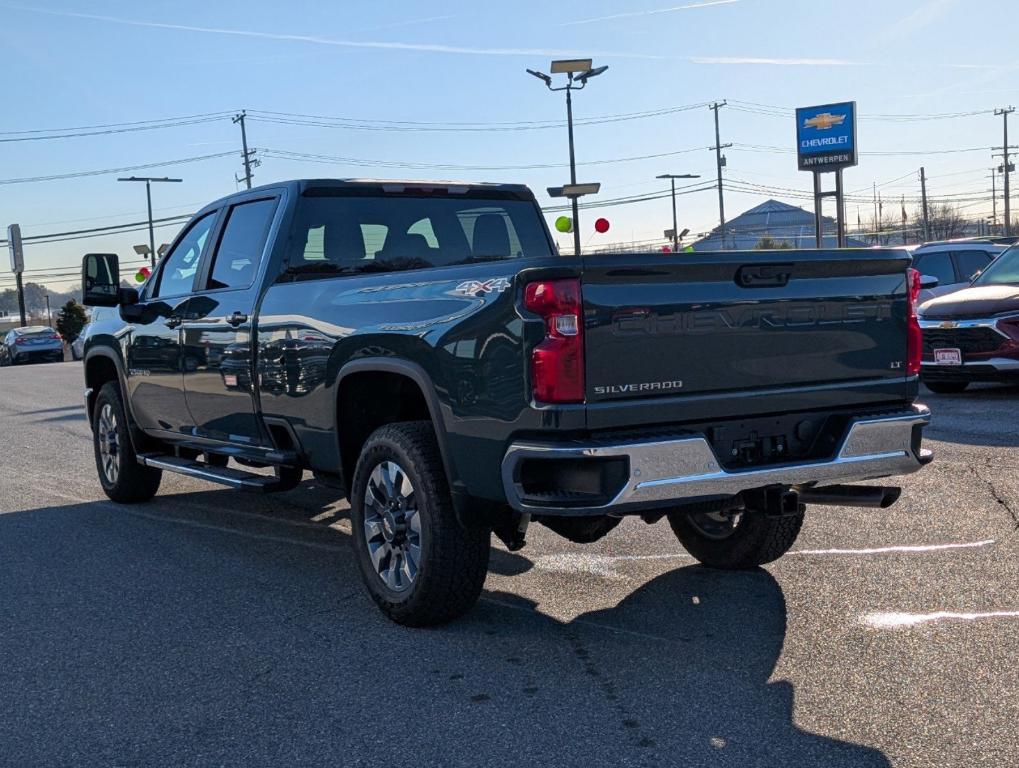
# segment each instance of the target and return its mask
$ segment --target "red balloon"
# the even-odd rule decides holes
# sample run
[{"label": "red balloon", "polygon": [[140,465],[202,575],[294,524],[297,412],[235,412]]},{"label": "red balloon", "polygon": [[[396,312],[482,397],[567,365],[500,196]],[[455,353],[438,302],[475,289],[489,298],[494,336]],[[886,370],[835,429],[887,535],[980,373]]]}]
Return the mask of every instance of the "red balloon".
[{"label": "red balloon", "polygon": [[661,251],[663,253],[670,253],[673,251],[672,250],[671,246],[662,246]]},{"label": "red balloon", "polygon": [[610,223],[607,219],[603,218],[598,218],[595,223],[595,230],[599,233],[604,233],[608,231],[610,227]]}]

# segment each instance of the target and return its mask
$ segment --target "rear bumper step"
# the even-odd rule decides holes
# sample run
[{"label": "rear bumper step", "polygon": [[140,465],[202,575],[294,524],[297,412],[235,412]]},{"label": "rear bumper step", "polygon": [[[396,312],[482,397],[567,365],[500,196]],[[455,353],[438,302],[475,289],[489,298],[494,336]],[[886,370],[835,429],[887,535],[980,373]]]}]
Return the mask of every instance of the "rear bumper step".
[{"label": "rear bumper step", "polygon": [[161,454],[138,454],[138,462],[146,466],[160,469],[227,486],[235,489],[259,493],[271,493],[281,484],[275,475],[263,475],[228,467],[215,467],[193,460]]},{"label": "rear bumper step", "polygon": [[[851,421],[832,459],[767,466],[751,470],[729,471],[723,469],[708,441],[697,432],[675,438],[615,443],[560,443],[516,442],[509,447],[502,464],[503,483],[508,503],[519,512],[576,516],[636,511],[695,499],[733,496],[743,491],[772,486],[797,486],[828,485],[902,475],[917,471],[932,459],[931,452],[920,449],[918,430],[930,423],[930,412],[925,406],[915,405],[905,412],[873,417],[863,417]],[[624,481],[616,484],[601,502],[578,506],[576,499],[529,498],[521,481],[521,464],[533,460],[605,461],[625,462]]]}]

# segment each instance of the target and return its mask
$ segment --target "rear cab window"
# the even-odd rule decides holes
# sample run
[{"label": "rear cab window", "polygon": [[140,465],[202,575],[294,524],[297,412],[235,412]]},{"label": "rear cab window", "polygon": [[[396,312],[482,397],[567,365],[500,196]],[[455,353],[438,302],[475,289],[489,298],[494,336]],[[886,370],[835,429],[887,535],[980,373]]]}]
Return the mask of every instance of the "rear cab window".
[{"label": "rear cab window", "polygon": [[274,197],[236,204],[230,208],[212,263],[204,289],[211,290],[249,287],[253,281],[261,260],[279,200]]},{"label": "rear cab window", "polygon": [[411,190],[390,194],[379,188],[324,188],[307,190],[298,203],[288,252],[290,274],[327,274],[394,271],[451,266],[506,259],[547,257],[555,255],[536,202],[517,193],[474,189],[465,194],[437,194]]}]

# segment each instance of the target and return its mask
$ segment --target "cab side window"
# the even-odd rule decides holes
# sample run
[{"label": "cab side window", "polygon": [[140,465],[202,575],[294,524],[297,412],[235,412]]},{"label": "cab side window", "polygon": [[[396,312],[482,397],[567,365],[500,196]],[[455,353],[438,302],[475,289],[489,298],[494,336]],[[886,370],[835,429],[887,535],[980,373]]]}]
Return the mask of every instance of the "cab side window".
[{"label": "cab side window", "polygon": [[251,285],[260,262],[277,206],[277,198],[269,198],[235,205],[231,208],[216,251],[206,290],[229,288],[245,288]]},{"label": "cab side window", "polygon": [[922,255],[918,260],[917,269],[923,275],[934,277],[938,279],[939,286],[950,285],[957,282],[954,267],[950,252],[936,252]]},{"label": "cab side window", "polygon": [[158,284],[153,291],[153,296],[158,298],[187,295],[192,292],[193,284],[202,252],[216,219],[216,212],[211,212],[194,222],[188,231],[173,250],[166,256],[161,268]]}]

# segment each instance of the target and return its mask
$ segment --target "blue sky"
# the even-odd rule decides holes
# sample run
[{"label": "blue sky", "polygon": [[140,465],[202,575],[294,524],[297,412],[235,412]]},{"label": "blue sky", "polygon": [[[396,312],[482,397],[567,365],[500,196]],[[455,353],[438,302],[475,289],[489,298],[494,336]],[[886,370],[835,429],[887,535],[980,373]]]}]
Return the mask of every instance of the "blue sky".
[{"label": "blue sky", "polygon": [[[726,209],[730,217],[778,193],[749,185],[807,191],[811,177],[796,171],[794,155],[740,145],[793,148],[794,119],[779,108],[854,99],[859,103],[861,152],[984,148],[979,151],[925,155],[864,154],[860,166],[846,172],[847,189],[866,196],[875,181],[887,202],[918,194],[917,167],[926,165],[931,195],[958,195],[971,215],[990,213],[990,146],[1001,143],[1001,119],[985,114],[945,119],[887,118],[990,110],[1019,100],[1019,56],[1004,38],[998,45],[988,29],[1015,30],[1019,7],[1005,0],[865,0],[837,3],[794,0],[598,0],[485,4],[461,0],[433,3],[126,2],[120,1],[17,3],[0,1],[1,84],[5,98],[0,118],[0,140],[14,132],[139,121],[246,109],[371,120],[486,124],[564,119],[564,101],[524,72],[526,67],[547,70],[550,59],[585,53],[611,69],[574,98],[576,118],[637,113],[729,99],[722,113],[722,141],[736,143],[728,155]],[[256,148],[394,163],[505,166],[564,164],[555,168],[444,171],[301,161],[266,154],[255,183],[303,176],[439,178],[525,182],[538,190],[567,180],[565,129],[452,131],[360,130],[249,121],[249,143]],[[238,187],[239,129],[225,118],[172,128],[66,139],[0,142],[0,180],[107,169],[234,152],[230,155],[132,173],[184,177],[184,183],[154,187],[156,216],[185,213]],[[705,105],[656,117],[577,127],[577,152],[580,163],[667,154],[663,157],[580,166],[580,181],[601,181],[603,199],[663,191],[660,172],[714,174],[712,113]],[[115,174],[63,180],[0,184],[0,223],[20,222],[26,236],[144,219],[144,186],[117,183]],[[593,234],[594,213],[582,214],[582,239],[589,245],[658,238],[671,221],[669,202],[663,199],[600,210],[613,226],[607,235]],[[87,250],[114,250],[126,256],[145,233],[28,247],[26,268],[73,266]],[[680,197],[680,226],[699,233],[717,224],[717,195],[709,190]],[[11,282],[4,258],[0,290]],[[157,243],[171,239],[170,228],[157,231]],[[855,223],[857,203],[851,202],[848,217]],[[790,191],[788,201],[810,207]],[[873,209],[860,202],[864,220]]]}]

